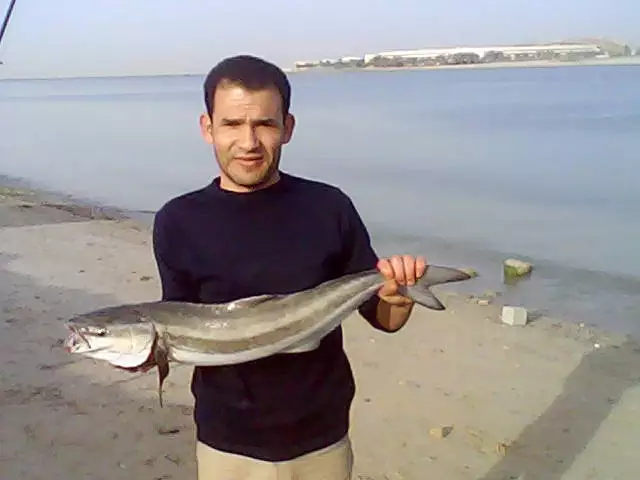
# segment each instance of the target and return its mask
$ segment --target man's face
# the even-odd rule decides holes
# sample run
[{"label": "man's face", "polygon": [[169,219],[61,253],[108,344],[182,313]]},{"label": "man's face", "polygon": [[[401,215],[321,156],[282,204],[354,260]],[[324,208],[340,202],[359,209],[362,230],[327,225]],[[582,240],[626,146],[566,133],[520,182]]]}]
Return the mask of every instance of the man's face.
[{"label": "man's face", "polygon": [[221,171],[221,187],[237,191],[249,191],[269,185],[278,180],[278,171],[282,145],[288,143],[293,133],[294,119],[292,115],[283,116],[281,98],[276,88],[251,91],[235,84],[223,83],[217,87],[213,100],[213,111],[211,119],[206,113],[201,116],[200,121],[203,136],[208,143],[213,145],[216,158]]}]

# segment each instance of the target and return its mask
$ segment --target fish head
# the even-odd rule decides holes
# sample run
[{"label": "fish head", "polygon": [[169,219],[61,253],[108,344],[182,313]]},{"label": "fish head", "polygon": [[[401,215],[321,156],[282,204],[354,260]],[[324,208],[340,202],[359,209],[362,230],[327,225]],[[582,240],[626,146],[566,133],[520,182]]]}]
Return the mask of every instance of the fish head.
[{"label": "fish head", "polygon": [[69,331],[64,343],[64,348],[70,353],[83,355],[98,360],[103,360],[121,368],[133,368],[145,364],[152,354],[157,335],[154,324],[144,320],[144,316],[130,308],[109,308],[75,316],[65,322]]}]

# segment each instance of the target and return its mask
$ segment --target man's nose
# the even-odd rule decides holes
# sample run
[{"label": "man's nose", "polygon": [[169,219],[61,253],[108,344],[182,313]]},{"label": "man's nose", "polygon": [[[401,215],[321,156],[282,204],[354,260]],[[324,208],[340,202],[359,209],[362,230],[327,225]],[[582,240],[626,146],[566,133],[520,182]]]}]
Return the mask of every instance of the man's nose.
[{"label": "man's nose", "polygon": [[241,135],[239,141],[239,146],[246,150],[252,150],[256,148],[259,144],[259,143],[255,128],[249,125],[245,125],[242,129]]}]

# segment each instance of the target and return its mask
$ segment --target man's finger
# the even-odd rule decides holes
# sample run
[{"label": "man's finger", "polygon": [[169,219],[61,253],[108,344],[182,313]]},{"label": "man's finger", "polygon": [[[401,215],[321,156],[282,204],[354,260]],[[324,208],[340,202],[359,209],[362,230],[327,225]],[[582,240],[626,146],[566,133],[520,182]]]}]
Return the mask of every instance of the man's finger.
[{"label": "man's finger", "polygon": [[396,255],[391,258],[391,262],[393,270],[393,277],[398,283],[403,285],[406,284],[406,275],[403,258],[397,255]]},{"label": "man's finger", "polygon": [[426,271],[426,267],[427,263],[425,258],[421,256],[417,256],[419,257],[416,257],[416,274],[417,278],[421,278],[425,273]]},{"label": "man's finger", "polygon": [[390,280],[386,282],[385,282],[378,292],[379,295],[385,297],[393,296],[397,294],[397,284],[394,280]]},{"label": "man's finger", "polygon": [[409,255],[405,255],[402,257],[404,269],[406,277],[406,281],[407,285],[414,285],[416,280],[416,270],[415,259]]},{"label": "man's finger", "polygon": [[381,259],[378,263],[378,268],[385,278],[389,280],[393,278],[394,274],[393,269],[391,265],[387,259]]}]

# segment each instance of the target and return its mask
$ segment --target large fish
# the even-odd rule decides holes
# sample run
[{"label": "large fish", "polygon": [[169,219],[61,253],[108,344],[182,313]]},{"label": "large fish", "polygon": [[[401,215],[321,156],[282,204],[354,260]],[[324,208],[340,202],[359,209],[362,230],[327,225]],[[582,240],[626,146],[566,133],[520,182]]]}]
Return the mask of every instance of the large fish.
[{"label": "large fish", "polygon": [[[220,304],[206,304],[164,301],[158,301],[109,307],[76,316],[65,322],[70,331],[65,343],[67,351],[107,362],[120,368],[132,368],[144,365],[158,367],[158,396],[162,407],[162,385],[169,373],[169,362],[201,366],[227,365],[251,361],[275,354],[312,349],[331,331],[381,288],[386,280],[376,268],[330,280],[312,288],[291,294],[255,296]],[[413,286],[400,286],[401,293],[411,298],[417,303],[433,310],[444,310],[445,306],[430,290],[431,286],[470,279],[470,275],[460,270],[437,266],[428,266],[424,275]]]}]

